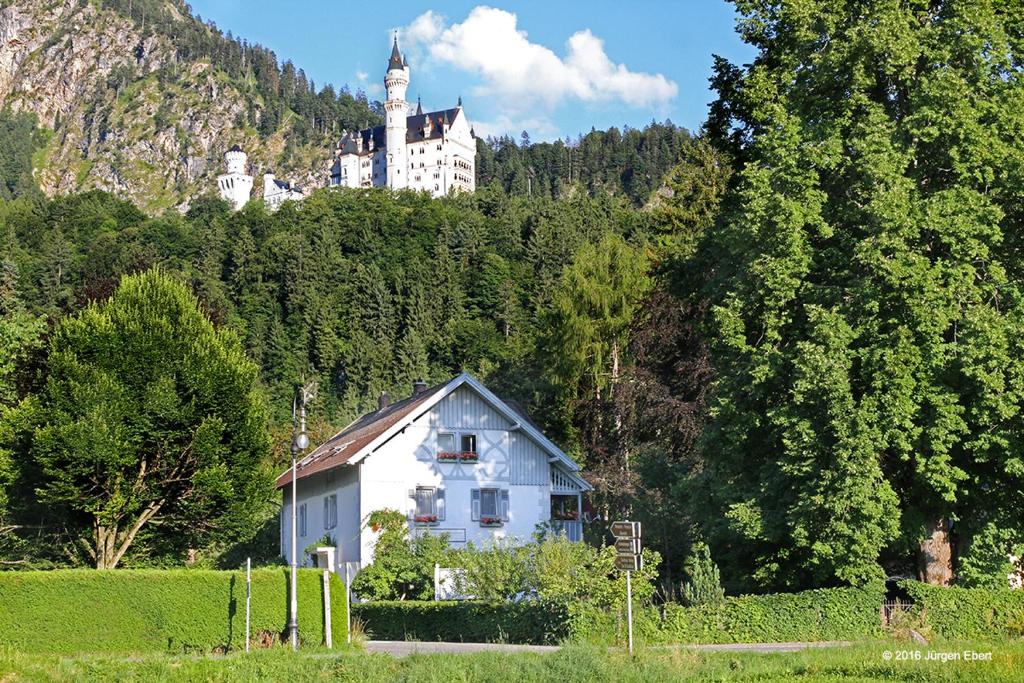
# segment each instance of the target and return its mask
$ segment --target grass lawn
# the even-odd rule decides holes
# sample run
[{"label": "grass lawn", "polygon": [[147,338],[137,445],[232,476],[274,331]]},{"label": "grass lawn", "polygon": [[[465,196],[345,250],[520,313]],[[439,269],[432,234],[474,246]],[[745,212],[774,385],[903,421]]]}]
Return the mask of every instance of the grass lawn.
[{"label": "grass lawn", "polygon": [[[340,652],[313,651],[295,655],[282,648],[256,652],[204,657],[149,655],[134,657],[93,656],[65,657],[23,654],[0,650],[0,683],[23,681],[267,681],[299,680],[378,681],[498,681],[505,683],[528,681],[789,681],[1004,681],[1016,683],[1024,679],[1024,641],[993,641],[922,646],[885,642],[784,654],[698,652],[682,649],[652,649],[640,653],[632,661],[625,653],[572,644],[553,654],[521,654],[415,655],[402,659],[352,650]],[[908,659],[883,659],[884,651],[920,652],[921,660]],[[926,661],[928,653],[961,653],[958,661]],[[963,650],[993,654],[989,661],[963,661]]]}]

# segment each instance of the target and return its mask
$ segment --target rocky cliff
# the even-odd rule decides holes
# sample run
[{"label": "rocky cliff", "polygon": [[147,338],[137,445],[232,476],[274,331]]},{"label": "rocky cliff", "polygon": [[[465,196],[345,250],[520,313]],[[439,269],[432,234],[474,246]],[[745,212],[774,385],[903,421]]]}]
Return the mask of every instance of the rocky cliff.
[{"label": "rocky cliff", "polygon": [[[219,55],[243,54],[243,47],[190,16],[186,6],[177,1],[160,2],[149,14],[161,17],[162,32],[136,8],[147,8],[141,1],[126,11],[114,3],[91,0],[0,0],[0,108],[33,113],[46,132],[44,145],[33,157],[33,174],[40,189],[49,195],[99,188],[129,199],[152,213],[171,207],[185,208],[196,197],[215,191],[215,176],[222,172],[222,153],[234,143],[246,148],[257,184],[253,196],[260,196],[262,171],[272,166],[278,176],[305,186],[323,186],[330,160],[330,138],[342,122],[332,121],[321,130],[305,128],[300,141],[294,131],[299,117],[287,107],[288,100],[268,102],[266,83],[275,73],[225,68]],[[177,44],[175,26],[184,27],[213,46],[207,59]],[[371,123],[375,114],[364,101],[352,97],[351,111]],[[277,117],[273,126],[259,125],[271,107]]]}]

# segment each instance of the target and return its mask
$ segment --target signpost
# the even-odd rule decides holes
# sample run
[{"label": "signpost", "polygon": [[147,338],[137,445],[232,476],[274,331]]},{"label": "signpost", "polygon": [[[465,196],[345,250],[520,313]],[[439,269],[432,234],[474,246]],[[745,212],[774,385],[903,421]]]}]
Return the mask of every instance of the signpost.
[{"label": "signpost", "polygon": [[627,621],[629,654],[633,655],[632,601],[631,578],[631,573],[642,568],[641,543],[641,526],[639,522],[621,521],[616,521],[610,527],[615,540],[616,555],[615,564],[616,568],[626,572],[627,584]]}]

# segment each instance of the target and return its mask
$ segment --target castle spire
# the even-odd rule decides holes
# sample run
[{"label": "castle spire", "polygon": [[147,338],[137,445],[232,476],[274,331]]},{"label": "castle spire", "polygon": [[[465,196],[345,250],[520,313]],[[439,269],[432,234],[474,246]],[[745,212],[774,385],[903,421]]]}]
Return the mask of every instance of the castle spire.
[{"label": "castle spire", "polygon": [[404,62],[398,46],[397,37],[397,32],[396,30],[394,37],[393,47],[388,66],[388,70],[397,69],[404,69]]},{"label": "castle spire", "polygon": [[422,115],[423,113],[420,96],[418,96],[416,115]]}]

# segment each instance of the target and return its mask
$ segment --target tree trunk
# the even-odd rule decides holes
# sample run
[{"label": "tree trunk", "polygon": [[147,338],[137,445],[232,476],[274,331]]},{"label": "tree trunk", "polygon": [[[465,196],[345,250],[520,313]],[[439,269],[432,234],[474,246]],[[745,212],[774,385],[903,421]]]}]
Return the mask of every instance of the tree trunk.
[{"label": "tree trunk", "polygon": [[946,586],[950,585],[953,579],[952,558],[952,545],[949,534],[947,520],[940,518],[932,523],[927,530],[928,536],[920,542],[918,558],[918,578],[923,582],[935,585]]}]

